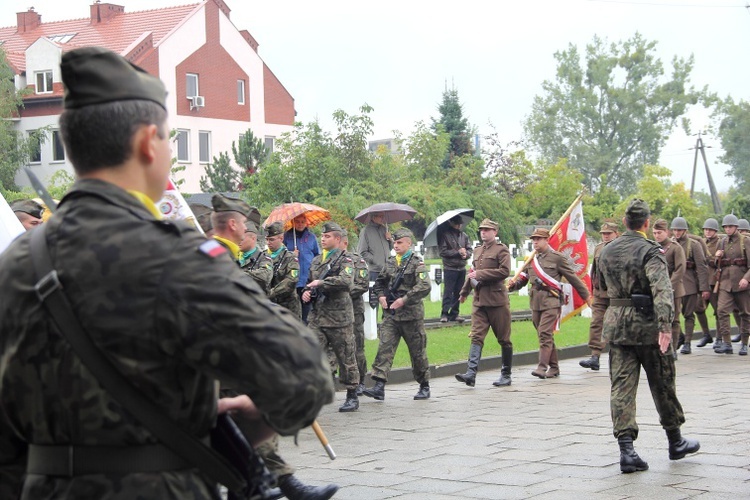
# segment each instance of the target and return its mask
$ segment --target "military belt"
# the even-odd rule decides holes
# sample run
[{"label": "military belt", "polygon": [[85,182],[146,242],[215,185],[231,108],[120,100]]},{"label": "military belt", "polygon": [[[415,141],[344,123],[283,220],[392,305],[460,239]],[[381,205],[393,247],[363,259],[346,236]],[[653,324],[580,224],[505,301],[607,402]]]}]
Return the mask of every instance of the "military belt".
[{"label": "military belt", "polygon": [[609,302],[609,306],[631,307],[633,306],[633,302],[631,298],[612,298]]},{"label": "military belt", "polygon": [[724,267],[734,266],[747,267],[747,260],[745,259],[722,259],[721,262],[721,266]]},{"label": "military belt", "polygon": [[687,261],[686,264],[686,269],[694,269],[696,266],[695,262],[691,261]]},{"label": "military belt", "polygon": [[117,447],[111,446],[75,446],[57,445],[47,446],[30,444],[26,472],[30,474],[71,477],[90,474],[122,474],[158,472],[196,468],[190,462],[177,455],[165,446],[161,444]]}]

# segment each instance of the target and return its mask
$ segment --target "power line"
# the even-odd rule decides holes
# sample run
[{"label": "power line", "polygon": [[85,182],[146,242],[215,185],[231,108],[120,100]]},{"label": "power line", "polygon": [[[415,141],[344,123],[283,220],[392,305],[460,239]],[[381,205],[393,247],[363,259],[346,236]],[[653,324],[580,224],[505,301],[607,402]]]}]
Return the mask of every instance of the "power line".
[{"label": "power line", "polygon": [[721,8],[747,8],[747,5],[718,5],[710,3],[689,3],[681,4],[660,2],[646,1],[622,0],[586,0],[590,2],[607,3],[650,6],[675,7],[698,7]]}]

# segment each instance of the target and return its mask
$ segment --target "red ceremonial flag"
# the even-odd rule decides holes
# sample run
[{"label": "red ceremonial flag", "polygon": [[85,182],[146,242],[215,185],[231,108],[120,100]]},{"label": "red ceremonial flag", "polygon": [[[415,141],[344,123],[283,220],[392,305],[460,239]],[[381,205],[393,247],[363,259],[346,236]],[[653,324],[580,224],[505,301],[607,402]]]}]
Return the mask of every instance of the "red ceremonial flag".
[{"label": "red ceremonial flag", "polygon": [[[572,262],[577,275],[591,290],[591,281],[588,272],[588,249],[582,207],[582,201],[579,199],[566,216],[558,223],[557,228],[550,236],[549,243],[552,248],[568,256]],[[587,306],[586,301],[576,292],[570,284],[564,282],[563,287],[565,298],[561,313],[561,323],[578,313]]]}]

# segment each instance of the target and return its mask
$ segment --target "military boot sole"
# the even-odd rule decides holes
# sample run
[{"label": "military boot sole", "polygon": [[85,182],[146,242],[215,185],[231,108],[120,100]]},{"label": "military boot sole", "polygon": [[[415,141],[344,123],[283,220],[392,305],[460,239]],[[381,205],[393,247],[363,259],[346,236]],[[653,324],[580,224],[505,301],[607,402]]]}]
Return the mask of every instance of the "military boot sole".
[{"label": "military boot sole", "polygon": [[384,394],[376,394],[372,393],[369,389],[367,389],[362,392],[362,395],[372,398],[376,400],[383,401],[384,399]]},{"label": "military boot sole", "polygon": [[354,403],[347,402],[339,408],[339,412],[353,412],[358,410],[359,406],[359,405],[358,401],[352,402]]},{"label": "military boot sole", "polygon": [[531,373],[532,375],[541,379],[546,379],[547,377],[546,371],[541,371],[533,370]]},{"label": "military boot sole", "polygon": [[476,378],[474,377],[468,377],[464,374],[455,374],[455,379],[460,382],[465,383],[467,386],[474,387],[476,382]]},{"label": "military boot sole", "polygon": [[623,465],[621,464],[620,468],[622,473],[631,473],[639,471],[644,471],[649,469],[648,465],[645,461],[643,465],[633,465],[631,464],[627,465]]},{"label": "military boot sole", "polygon": [[697,441],[695,441],[695,446],[691,447],[687,447],[683,450],[673,452],[671,449],[669,452],[669,460],[679,460],[683,458],[689,454],[696,453],[700,448],[700,443]]},{"label": "military boot sole", "polygon": [[501,378],[493,382],[492,385],[496,387],[510,386],[512,382],[511,378],[509,377],[506,378],[502,377]]}]

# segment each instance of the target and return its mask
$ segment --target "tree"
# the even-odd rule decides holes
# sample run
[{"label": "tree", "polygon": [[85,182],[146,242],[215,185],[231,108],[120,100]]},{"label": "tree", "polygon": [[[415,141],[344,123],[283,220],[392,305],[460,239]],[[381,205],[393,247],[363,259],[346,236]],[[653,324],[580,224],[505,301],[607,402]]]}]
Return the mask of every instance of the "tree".
[{"label": "tree", "polygon": [[255,174],[258,168],[259,164],[267,159],[269,152],[262,139],[255,137],[252,131],[248,129],[240,138],[238,146],[232,141],[232,150],[235,162],[241,169],[243,178]]},{"label": "tree", "polygon": [[467,118],[463,117],[463,108],[458,96],[458,92],[455,88],[449,89],[446,88],[442,97],[442,101],[438,107],[440,115],[438,119],[432,119],[432,128],[434,132],[439,133],[438,125],[442,125],[442,129],[449,135],[450,143],[448,152],[442,161],[443,168],[448,168],[452,167],[454,158],[473,153],[471,142],[472,131]]},{"label": "tree", "polygon": [[555,163],[548,165],[543,164],[537,166],[536,181],[532,183],[522,192],[517,194],[513,199],[513,205],[520,214],[526,216],[528,221],[533,222],[538,219],[556,219],[561,216],[580,193],[582,188],[583,175],[568,166],[566,160],[562,159]]},{"label": "tree", "polygon": [[219,157],[213,157],[213,162],[205,167],[206,176],[201,176],[200,183],[200,187],[203,192],[233,192],[238,191],[241,179],[239,174],[232,166],[228,154],[224,152],[220,152]]},{"label": "tree", "polygon": [[513,141],[504,145],[500,140],[498,134],[493,125],[490,125],[493,131],[484,138],[487,145],[482,152],[482,157],[485,163],[486,175],[492,179],[498,192],[512,198],[525,190],[528,185],[536,181],[536,170],[532,162],[528,160],[523,150],[511,151],[519,146],[518,142]]},{"label": "tree", "polygon": [[693,55],[686,59],[675,57],[672,62],[672,75],[665,79],[662,61],[655,56],[656,42],[646,40],[637,32],[630,40],[609,44],[597,36],[586,48],[585,60],[582,65],[578,49],[572,44],[564,51],[555,53],[557,68],[555,80],[542,82],[543,94],[534,98],[531,113],[524,122],[525,139],[546,163],[554,163],[565,157],[571,167],[581,172],[591,193],[598,191],[606,182],[622,195],[631,194],[645,164],[656,164],[667,136],[690,105],[705,97],[706,90],[698,92],[688,84],[693,67]]},{"label": "tree", "polygon": [[22,95],[15,87],[13,71],[6,58],[4,50],[0,49],[0,188],[4,191],[17,191],[18,188],[15,183],[15,177],[20,167],[29,163],[31,159],[38,155],[40,146],[45,142],[49,131],[49,127],[41,128],[32,132],[26,137],[14,129],[12,118],[17,116],[19,108],[23,106]]},{"label": "tree", "polygon": [[718,133],[724,153],[719,159],[730,166],[729,172],[736,181],[740,189],[750,186],[750,103],[742,100],[736,103],[729,97],[724,102],[719,104],[714,116],[720,118]]}]

